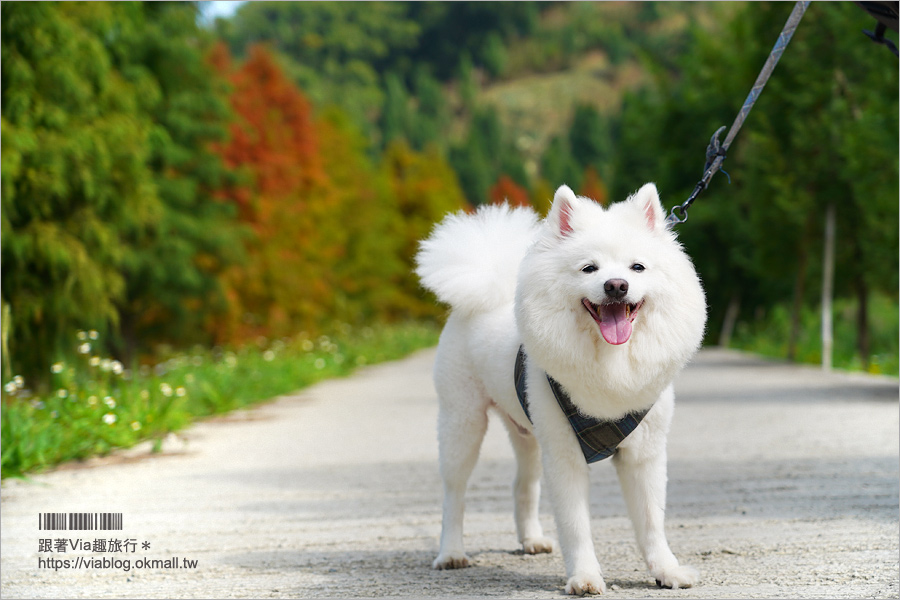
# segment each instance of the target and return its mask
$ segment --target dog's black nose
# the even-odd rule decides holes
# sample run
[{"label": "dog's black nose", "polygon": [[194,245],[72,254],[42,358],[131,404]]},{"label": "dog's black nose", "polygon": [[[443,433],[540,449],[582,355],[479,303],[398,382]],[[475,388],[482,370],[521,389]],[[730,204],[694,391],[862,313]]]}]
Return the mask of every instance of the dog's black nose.
[{"label": "dog's black nose", "polygon": [[615,300],[620,300],[625,297],[628,292],[629,286],[628,282],[623,279],[611,279],[605,282],[604,287],[605,292],[608,297]]}]

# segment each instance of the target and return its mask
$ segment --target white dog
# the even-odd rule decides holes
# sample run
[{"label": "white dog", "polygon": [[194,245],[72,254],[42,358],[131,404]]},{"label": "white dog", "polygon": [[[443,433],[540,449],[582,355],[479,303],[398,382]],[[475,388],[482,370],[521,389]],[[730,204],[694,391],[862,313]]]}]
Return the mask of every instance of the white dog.
[{"label": "white dog", "polygon": [[[641,551],[652,576],[664,587],[688,587],[698,582],[697,570],[680,565],[668,546],[664,530],[666,483],[666,440],[674,406],[673,379],[700,346],[707,314],[704,295],[694,267],[667,226],[655,185],[647,184],[631,197],[606,209],[563,186],[557,190],[549,215],[542,223],[532,210],[485,205],[474,214],[449,215],[420,246],[416,268],[423,284],[452,308],[438,347],[434,376],[440,404],[438,431],[441,471],[444,487],[443,519],[440,550],[432,566],[439,570],[469,566],[463,543],[464,493],[487,426],[489,409],[496,409],[507,428],[518,463],[514,487],[517,534],[526,553],[551,552],[555,542],[544,535],[537,516],[542,468],[549,489],[568,578],[566,589],[569,594],[602,593],[606,589],[590,532],[588,447],[580,440],[562,407],[567,401],[572,420],[625,432],[609,446]],[[513,372],[518,359],[527,399],[518,399]]]}]

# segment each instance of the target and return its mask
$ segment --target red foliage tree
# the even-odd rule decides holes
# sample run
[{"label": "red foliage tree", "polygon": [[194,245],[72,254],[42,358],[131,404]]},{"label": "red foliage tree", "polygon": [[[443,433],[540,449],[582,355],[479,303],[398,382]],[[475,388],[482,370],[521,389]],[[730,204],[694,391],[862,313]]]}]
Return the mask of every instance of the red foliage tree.
[{"label": "red foliage tree", "polygon": [[224,197],[237,205],[240,220],[249,226],[252,236],[247,240],[248,264],[232,270],[225,278],[233,311],[231,323],[218,332],[221,341],[236,341],[257,335],[283,335],[313,323],[317,317],[318,307],[329,302],[330,287],[322,276],[323,255],[334,251],[333,244],[324,243],[320,235],[321,215],[329,210],[328,194],[321,193],[327,181],[319,158],[316,132],[308,100],[284,75],[273,56],[262,45],[250,48],[247,60],[235,70],[225,48],[219,47],[209,59],[227,76],[233,87],[230,100],[235,116],[229,141],[218,148],[227,166],[244,174],[244,185],[231,187],[223,191]]},{"label": "red foliage tree", "polygon": [[495,183],[490,189],[488,195],[489,199],[492,204],[501,204],[506,201],[510,206],[531,207],[528,191],[519,185],[507,175],[501,175]]},{"label": "red foliage tree", "polygon": [[582,180],[582,185],[578,194],[592,199],[603,205],[608,204],[608,192],[605,185],[594,168],[588,165],[585,170]]}]

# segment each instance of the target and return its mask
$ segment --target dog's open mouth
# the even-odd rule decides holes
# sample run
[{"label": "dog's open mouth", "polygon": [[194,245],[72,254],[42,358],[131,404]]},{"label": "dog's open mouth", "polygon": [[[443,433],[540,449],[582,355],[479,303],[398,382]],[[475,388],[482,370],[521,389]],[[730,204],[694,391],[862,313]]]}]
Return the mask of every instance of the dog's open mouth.
[{"label": "dog's open mouth", "polygon": [[609,344],[618,345],[625,343],[630,339],[632,332],[632,324],[643,303],[643,299],[637,303],[615,302],[596,304],[590,302],[587,298],[583,298],[582,303],[598,325],[602,336]]}]

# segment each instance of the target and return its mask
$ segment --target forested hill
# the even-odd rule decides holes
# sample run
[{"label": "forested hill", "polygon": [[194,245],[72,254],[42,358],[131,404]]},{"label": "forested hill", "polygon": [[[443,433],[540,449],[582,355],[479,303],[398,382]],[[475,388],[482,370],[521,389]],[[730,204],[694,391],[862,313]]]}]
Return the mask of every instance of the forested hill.
[{"label": "forested hill", "polygon": [[[545,209],[552,190],[562,182],[600,201],[621,199],[646,181],[657,181],[668,207],[685,199],[702,172],[706,142],[718,127],[731,124],[792,9],[792,3],[646,2],[406,2],[369,4],[364,12],[342,3],[253,3],[244,4],[233,19],[217,23],[217,33],[238,54],[253,44],[265,41],[317,105],[337,104],[358,124],[376,150],[400,138],[418,150],[433,146],[449,161],[469,202],[509,200]],[[760,352],[819,361],[817,305],[821,302],[825,222],[829,206],[836,212],[837,335],[843,364],[896,371],[898,206],[897,64],[886,48],[871,44],[861,30],[876,28],[874,17],[850,3],[813,3],[726,163],[727,174],[721,173],[681,233],[703,276],[710,302],[709,340],[728,343],[735,334]]]},{"label": "forested hill", "polygon": [[[199,27],[195,2],[6,3],[2,3],[2,155],[3,373],[40,376],[53,359],[72,351],[74,331],[95,329],[116,357],[150,361],[160,349],[202,344],[238,345],[251,340],[320,332],[334,326],[441,316],[410,273],[417,240],[446,212],[504,200],[545,210],[554,189],[563,182],[599,201],[619,200],[648,180],[656,182],[668,207],[684,199],[702,173],[705,146],[714,129],[731,123],[792,8],[790,3],[597,2],[247,2],[232,17]],[[852,3],[813,3],[724,165],[730,176],[719,174],[679,231],[704,280],[710,307],[709,341],[759,339],[753,332],[767,330],[795,357],[815,360],[816,344],[804,338],[821,300],[824,218],[830,205],[837,212],[835,295],[842,350],[852,364],[896,371],[898,259],[898,152],[897,59],[862,34],[875,20]]]},{"label": "forested hill", "polygon": [[[502,173],[524,188],[531,188],[537,179],[581,184],[588,166],[602,171],[612,149],[609,127],[618,114],[624,92],[649,81],[657,58],[667,59],[683,50],[693,28],[715,27],[736,11],[726,4],[595,2],[408,2],[368,3],[363,10],[351,3],[304,3],[252,2],[243,4],[232,19],[218,20],[214,28],[234,56],[246,56],[252,46],[263,43],[316,106],[338,105],[365,134],[375,148],[385,148],[392,140],[404,139],[418,150],[434,144],[450,159],[470,201],[481,203]],[[574,151],[569,148],[572,135],[576,138]]]}]

